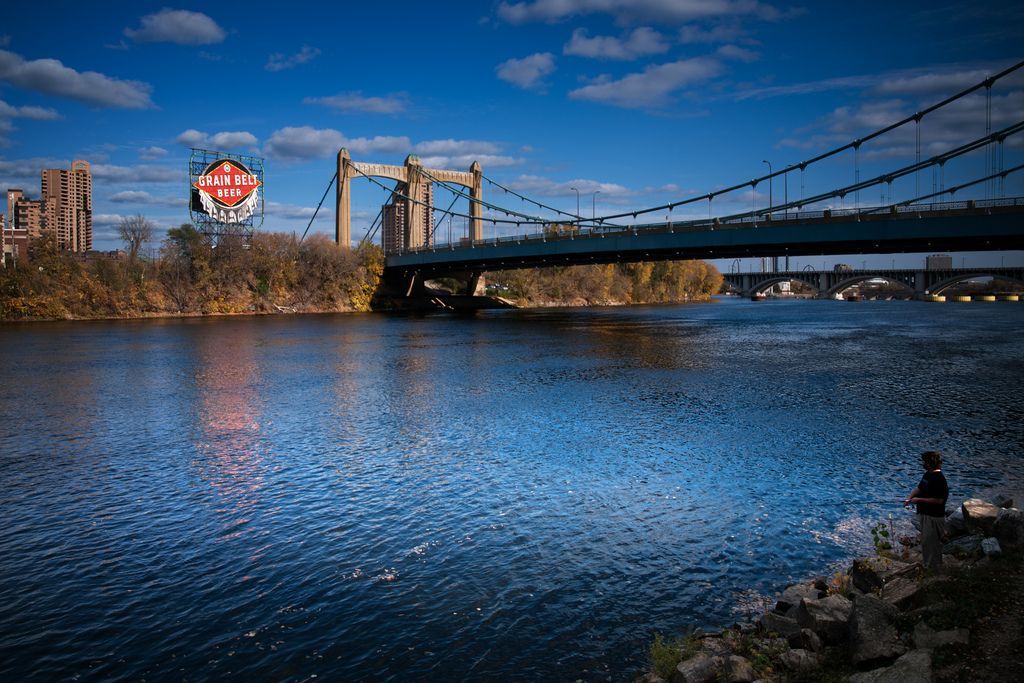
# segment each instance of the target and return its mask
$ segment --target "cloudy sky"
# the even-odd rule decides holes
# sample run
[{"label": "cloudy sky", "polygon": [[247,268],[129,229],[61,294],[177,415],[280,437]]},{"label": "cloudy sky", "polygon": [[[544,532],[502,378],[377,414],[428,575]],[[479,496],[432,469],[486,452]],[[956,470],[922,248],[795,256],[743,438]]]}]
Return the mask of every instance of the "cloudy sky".
[{"label": "cloudy sky", "polygon": [[[263,156],[266,168],[266,230],[303,231],[332,174],[337,150],[346,146],[355,160],[398,163],[414,152],[429,166],[462,169],[478,159],[488,178],[552,205],[575,213],[578,188],[583,215],[613,213],[675,201],[754,178],[768,169],[793,164],[906,116],[1023,59],[1024,9],[1014,3],[864,2],[854,11],[840,10],[837,3],[742,0],[537,0],[467,3],[259,3],[241,3],[22,3],[0,29],[0,190],[17,186],[38,197],[40,168],[65,166],[79,157],[93,162],[97,248],[115,248],[114,228],[120,217],[142,212],[163,229],[188,221],[187,165],[191,146]],[[925,155],[984,135],[984,100],[979,95],[921,127]],[[861,176],[913,162],[913,132],[909,128],[861,149]],[[853,159],[843,158],[800,176],[797,172],[771,191],[810,194],[853,182]],[[993,129],[1024,119],[1024,78],[1016,77],[993,89]],[[362,180],[353,187],[354,238],[361,236],[386,198],[383,190]],[[770,190],[762,184],[753,198],[749,191],[721,200],[714,213],[743,210]],[[984,155],[947,169],[946,185],[987,167]],[[539,211],[485,183],[485,198],[517,210]],[[312,230],[333,233],[330,201]],[[896,190],[897,199],[934,181],[930,175]],[[1020,173],[1006,182],[1006,194],[1024,195]],[[859,198],[863,205],[881,202],[880,189]],[[1018,140],[1006,145],[1007,160],[1020,157]],[[441,190],[434,202],[445,207],[454,198]]]}]

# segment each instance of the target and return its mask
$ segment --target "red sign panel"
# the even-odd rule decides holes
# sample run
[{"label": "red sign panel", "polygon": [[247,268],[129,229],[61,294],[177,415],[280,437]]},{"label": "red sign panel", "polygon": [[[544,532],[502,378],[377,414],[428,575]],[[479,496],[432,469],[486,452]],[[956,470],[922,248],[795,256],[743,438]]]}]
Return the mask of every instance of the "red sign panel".
[{"label": "red sign panel", "polygon": [[192,185],[198,190],[203,209],[214,218],[224,223],[237,223],[252,215],[257,205],[258,189],[262,183],[246,166],[233,159],[218,159],[209,165]]}]

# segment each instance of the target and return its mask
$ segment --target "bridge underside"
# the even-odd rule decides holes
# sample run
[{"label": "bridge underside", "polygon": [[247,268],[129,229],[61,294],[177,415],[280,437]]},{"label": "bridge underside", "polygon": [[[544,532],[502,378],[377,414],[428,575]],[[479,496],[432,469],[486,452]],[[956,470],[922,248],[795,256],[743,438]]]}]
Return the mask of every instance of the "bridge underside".
[{"label": "bridge underside", "polygon": [[434,277],[449,273],[588,264],[673,259],[722,259],[776,256],[1024,249],[1024,216],[1018,211],[970,210],[925,218],[907,214],[835,219],[823,221],[772,221],[754,225],[683,228],[669,224],[602,231],[568,237],[536,236],[493,240],[468,246],[432,249],[386,256],[385,267],[392,275]]}]

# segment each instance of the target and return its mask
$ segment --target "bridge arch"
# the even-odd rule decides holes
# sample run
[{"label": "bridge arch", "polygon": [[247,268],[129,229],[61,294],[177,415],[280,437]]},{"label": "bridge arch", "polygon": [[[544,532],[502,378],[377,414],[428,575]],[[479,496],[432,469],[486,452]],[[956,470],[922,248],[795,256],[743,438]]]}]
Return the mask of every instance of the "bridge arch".
[{"label": "bridge arch", "polygon": [[876,273],[870,274],[858,275],[844,279],[835,284],[822,294],[825,298],[831,298],[851,287],[873,280],[883,280],[889,283],[899,285],[905,288],[912,294],[916,291],[913,282],[906,281],[897,277],[893,277],[882,274]]},{"label": "bridge arch", "polygon": [[929,287],[927,291],[931,294],[940,294],[944,291],[957,284],[968,281],[986,278],[996,278],[1012,282],[1018,285],[1024,291],[1024,281],[1017,278],[1007,276],[1002,274],[990,273],[980,271],[976,273],[960,274],[941,281]]},{"label": "bridge arch", "polygon": [[767,279],[756,284],[748,294],[757,294],[765,292],[775,285],[784,282],[798,282],[814,290],[815,292],[820,293],[819,285],[807,279],[790,275],[786,275]]}]

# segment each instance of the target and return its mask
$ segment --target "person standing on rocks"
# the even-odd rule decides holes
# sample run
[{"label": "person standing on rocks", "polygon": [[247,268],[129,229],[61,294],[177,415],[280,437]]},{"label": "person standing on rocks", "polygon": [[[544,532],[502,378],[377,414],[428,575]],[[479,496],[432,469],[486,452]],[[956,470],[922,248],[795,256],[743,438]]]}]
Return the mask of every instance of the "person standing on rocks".
[{"label": "person standing on rocks", "polygon": [[942,457],[939,451],[926,451],[921,456],[925,473],[918,485],[909,495],[903,505],[916,504],[921,527],[921,545],[924,566],[932,570],[939,570],[942,565],[942,541],[945,523],[945,507],[948,497],[948,486],[941,469]]}]

